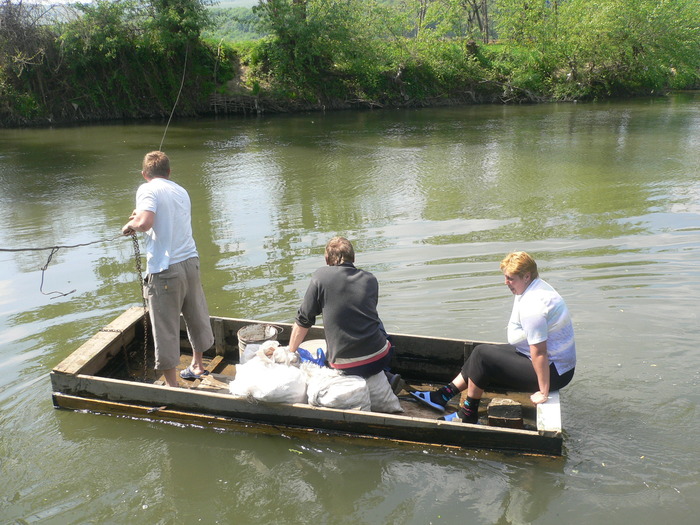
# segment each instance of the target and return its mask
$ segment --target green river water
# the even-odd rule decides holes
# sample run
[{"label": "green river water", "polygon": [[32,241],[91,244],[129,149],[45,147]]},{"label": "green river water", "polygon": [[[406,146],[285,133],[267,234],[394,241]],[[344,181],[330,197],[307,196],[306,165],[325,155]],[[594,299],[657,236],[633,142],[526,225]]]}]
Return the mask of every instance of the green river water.
[{"label": "green river water", "polygon": [[[173,122],[162,145],[172,160],[172,178],[189,190],[205,289],[212,314],[291,323],[312,271],[323,263],[323,246],[332,235],[343,234],[355,243],[357,266],[372,271],[380,281],[380,312],[388,331],[503,342],[512,299],[497,265],[510,250],[526,250],[536,257],[542,275],[566,300],[573,315],[579,359],[573,383],[562,391],[565,456],[557,460],[492,452],[389,445],[225,431],[54,410],[48,371],[129,306],[140,304],[131,241],[118,235],[134,206],[142,156],[162,143],[166,123],[120,124],[0,131],[0,249],[87,244],[55,253],[42,278],[49,251],[0,251],[0,523],[445,524],[696,524],[700,510],[700,381],[700,93],[686,93],[658,99],[607,103],[469,107],[306,114]],[[40,293],[44,291],[76,292],[60,298]]]}]

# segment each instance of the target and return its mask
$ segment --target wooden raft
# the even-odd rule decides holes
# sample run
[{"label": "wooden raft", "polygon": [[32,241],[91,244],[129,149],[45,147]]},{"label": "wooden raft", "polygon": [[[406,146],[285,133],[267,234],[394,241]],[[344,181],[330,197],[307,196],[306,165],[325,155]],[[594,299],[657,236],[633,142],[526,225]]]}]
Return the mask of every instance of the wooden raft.
[{"label": "wooden raft", "polygon": [[[513,392],[487,394],[482,402],[481,423],[487,422],[486,408],[491,398],[504,396],[522,402],[525,429],[515,429],[437,421],[439,413],[412,401],[407,391],[400,394],[403,414],[387,414],[316,407],[305,404],[288,404],[256,402],[235,398],[228,393],[228,384],[234,377],[239,355],[237,333],[240,328],[260,321],[211,317],[216,343],[204,357],[210,375],[195,381],[180,380],[180,388],[165,387],[161,377],[154,376],[152,367],[133,362],[142,351],[144,308],[135,307],[128,310],[96,334],[51,371],[54,406],[63,408],[196,423],[241,428],[285,429],[290,432],[338,435],[374,440],[378,439],[427,445],[490,449],[557,456],[562,452],[561,418],[558,393],[552,393],[549,402],[533,407],[526,394]],[[397,348],[391,368],[402,375],[407,383],[406,390],[436,388],[450,380],[476,342],[391,333]],[[183,330],[181,369],[185,368],[191,359]],[[319,340],[324,337],[322,327],[313,327],[308,337]],[[291,331],[291,324],[274,323],[283,327],[288,335]],[[459,401],[455,399],[451,408],[457,409]],[[143,369],[149,370],[150,375],[143,378]]]}]

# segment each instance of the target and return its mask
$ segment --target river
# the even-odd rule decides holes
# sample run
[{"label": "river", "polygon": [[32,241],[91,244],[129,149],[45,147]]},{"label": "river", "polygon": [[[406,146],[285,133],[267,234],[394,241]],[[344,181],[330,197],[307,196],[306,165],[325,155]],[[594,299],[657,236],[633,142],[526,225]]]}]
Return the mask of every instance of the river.
[{"label": "river", "polygon": [[[458,524],[691,524],[700,513],[699,377],[700,373],[700,92],[661,98],[619,102],[320,113],[174,122],[107,125],[0,131],[0,248],[28,251],[0,251],[0,523]],[[579,359],[575,379],[562,393],[565,456],[560,459],[405,445],[375,445],[319,437],[311,439],[205,429],[52,409],[49,370],[127,307],[140,304],[132,243],[118,234],[133,208],[143,154],[162,143],[172,162],[172,178],[190,191],[204,286],[212,314],[291,323],[312,271],[323,263],[324,242],[337,233],[353,240],[357,266],[373,272],[380,281],[380,313],[389,331],[502,342],[512,301],[497,264],[511,250],[527,250],[537,259],[542,277],[562,293],[573,315]],[[71,245],[55,252],[33,249]]]}]

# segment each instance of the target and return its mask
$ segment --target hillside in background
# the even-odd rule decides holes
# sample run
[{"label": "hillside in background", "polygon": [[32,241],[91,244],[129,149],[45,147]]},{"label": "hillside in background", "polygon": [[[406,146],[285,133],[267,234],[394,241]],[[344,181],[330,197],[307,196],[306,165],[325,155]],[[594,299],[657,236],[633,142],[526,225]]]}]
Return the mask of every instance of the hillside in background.
[{"label": "hillside in background", "polygon": [[260,32],[259,23],[259,19],[252,9],[248,7],[237,6],[225,7],[215,5],[208,8],[211,18],[211,23],[207,24],[203,29],[201,35],[203,39],[210,40],[217,42],[244,42],[257,40],[265,34]]},{"label": "hillside in background", "polygon": [[251,8],[259,3],[257,0],[222,0],[218,1],[214,1],[212,4],[212,7],[221,8],[236,8],[234,7]]}]

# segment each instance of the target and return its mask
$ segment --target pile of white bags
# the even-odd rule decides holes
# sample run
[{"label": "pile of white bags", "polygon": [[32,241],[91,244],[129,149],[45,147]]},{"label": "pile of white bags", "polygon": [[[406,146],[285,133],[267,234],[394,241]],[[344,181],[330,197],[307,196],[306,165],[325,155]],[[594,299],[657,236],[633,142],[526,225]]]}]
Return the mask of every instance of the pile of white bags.
[{"label": "pile of white bags", "polygon": [[243,364],[237,365],[235,378],[229,385],[229,392],[236,397],[246,397],[261,401],[293,403],[306,403],[306,379],[300,368],[293,366],[294,361],[298,362],[298,357],[290,352],[284,347],[280,347],[277,341],[268,341],[259,346],[256,356],[249,359]]},{"label": "pile of white bags", "polygon": [[298,354],[283,347],[276,341],[266,341],[257,348],[254,356],[249,358],[242,364],[236,365],[236,377],[229,385],[229,391],[234,396],[269,402],[300,403],[308,403],[314,406],[342,409],[351,409],[390,413],[398,413],[403,411],[383,372],[365,379],[359,376],[345,375],[334,369],[319,366],[310,362],[300,364]]}]

